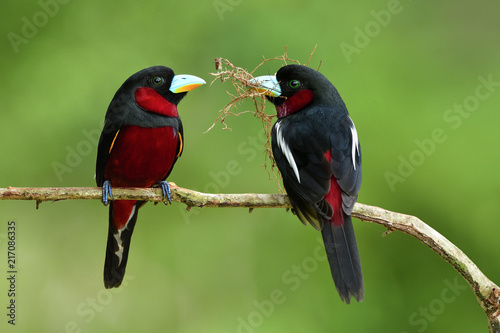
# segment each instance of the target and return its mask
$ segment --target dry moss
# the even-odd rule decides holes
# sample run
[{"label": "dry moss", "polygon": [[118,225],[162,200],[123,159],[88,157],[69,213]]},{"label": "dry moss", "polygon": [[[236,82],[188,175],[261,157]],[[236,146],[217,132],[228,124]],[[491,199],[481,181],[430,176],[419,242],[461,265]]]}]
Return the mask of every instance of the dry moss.
[{"label": "dry moss", "polygon": [[[269,179],[277,182],[280,192],[284,192],[280,184],[280,175],[277,170],[271,147],[271,131],[276,115],[274,109],[271,115],[265,113],[266,100],[264,92],[253,89],[259,86],[253,81],[255,71],[267,62],[274,61],[280,62],[282,66],[292,63],[301,64],[298,60],[288,58],[286,46],[284,53],[276,57],[268,59],[264,57],[261,63],[256,66],[253,70],[249,71],[244,68],[236,66],[225,58],[218,58],[214,59],[216,72],[209,75],[215,76],[210,85],[219,80],[223,83],[229,81],[234,88],[234,92],[226,91],[231,100],[219,111],[219,114],[212,125],[208,128],[206,132],[212,130],[219,121],[222,125],[222,129],[227,130],[232,130],[226,123],[228,116],[238,116],[249,113],[261,121],[267,140],[264,146],[264,162],[263,166],[268,173]],[[238,111],[238,107],[243,101],[248,99],[251,100],[255,110]],[[316,45],[305,64],[308,65],[316,49]]]}]

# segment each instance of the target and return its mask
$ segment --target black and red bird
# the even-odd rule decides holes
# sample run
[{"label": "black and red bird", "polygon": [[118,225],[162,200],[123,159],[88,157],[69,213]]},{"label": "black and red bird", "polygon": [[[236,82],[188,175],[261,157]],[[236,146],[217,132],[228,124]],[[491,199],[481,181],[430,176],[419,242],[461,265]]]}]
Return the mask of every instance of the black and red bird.
[{"label": "black and red bird", "polygon": [[[183,149],[183,128],[176,106],[188,92],[206,83],[203,79],[190,75],[175,75],[172,69],[162,66],[155,66],[144,69],[129,77],[117,91],[108,108],[105,118],[105,124],[99,141],[96,168],[96,178],[97,186],[103,187],[103,202],[106,206],[112,198],[112,187],[150,187],[158,185],[162,188],[164,198],[170,202],[170,188],[166,180]],[[118,287],[122,282],[125,272],[132,233],[136,223],[139,209],[146,202],[127,200],[119,200],[110,202],[109,217],[109,228],[104,271],[104,283],[106,288]]]},{"label": "black and red bird", "polygon": [[266,93],[267,97],[276,107],[278,119],[272,129],[272,149],[274,158],[283,178],[283,184],[292,204],[294,212],[304,224],[308,222],[321,231],[334,282],[342,300],[349,304],[352,296],[358,301],[363,301],[364,291],[361,265],[351,217],[351,213],[357,198],[361,183],[361,152],[356,128],[338,91],[326,77],[317,71],[302,65],[287,65],[278,70],[275,76],[262,76],[255,78],[256,82]]}]

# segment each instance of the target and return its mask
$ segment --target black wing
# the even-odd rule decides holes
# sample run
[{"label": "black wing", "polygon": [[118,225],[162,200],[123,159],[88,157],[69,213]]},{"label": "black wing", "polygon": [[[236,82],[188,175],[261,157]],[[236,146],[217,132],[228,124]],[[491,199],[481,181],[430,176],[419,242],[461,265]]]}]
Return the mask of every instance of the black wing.
[{"label": "black wing", "polygon": [[[277,121],[272,130],[272,142],[273,154],[283,178],[283,183],[297,214],[303,223],[309,222],[320,230],[322,223],[322,218],[328,219],[332,218],[332,208],[324,199],[330,188],[330,181],[333,174],[342,190],[343,211],[349,216],[352,212],[361,184],[361,151],[355,127],[349,116],[344,114],[340,119],[334,119],[326,118],[322,124],[318,124],[318,128],[310,129],[304,128],[300,122],[290,122],[285,118]],[[327,161],[324,155],[329,148],[331,155],[331,164]],[[317,129],[326,124],[326,134]]]},{"label": "black wing", "polygon": [[323,219],[331,219],[333,212],[332,208],[324,199],[330,188],[330,181],[332,176],[332,172],[329,164],[320,145],[314,136],[286,121],[278,120],[273,127],[272,134],[272,147],[275,160],[283,178],[283,184],[291,200],[295,212],[301,221],[305,224],[309,222],[318,230],[322,229]]},{"label": "black wing", "polygon": [[107,119],[105,123],[103,131],[102,131],[98,146],[96,169],[95,175],[97,186],[101,187],[105,181],[104,177],[104,173],[105,169],[110,153],[113,144],[119,132],[120,127]]},{"label": "black wing", "polygon": [[335,122],[335,127],[331,133],[330,138],[331,150],[330,148],[332,158],[331,163],[331,170],[339,185],[343,192],[342,199],[343,211],[348,215],[350,215],[357,199],[358,193],[360,189],[362,177],[361,158],[361,151],[356,129],[350,117],[346,115],[339,121]]}]

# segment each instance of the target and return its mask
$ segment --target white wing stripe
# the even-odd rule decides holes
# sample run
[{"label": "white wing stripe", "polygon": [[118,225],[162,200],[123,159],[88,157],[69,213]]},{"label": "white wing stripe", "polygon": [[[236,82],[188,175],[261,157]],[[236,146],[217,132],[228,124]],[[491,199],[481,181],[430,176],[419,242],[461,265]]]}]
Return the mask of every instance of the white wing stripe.
[{"label": "white wing stripe", "polygon": [[281,130],[281,123],[277,121],[276,125],[277,141],[278,146],[281,150],[285,156],[288,161],[289,164],[292,168],[293,169],[299,183],[300,183],[300,175],[292,153],[289,148],[284,139]]},{"label": "white wing stripe", "polygon": [[352,137],[352,141],[351,156],[354,169],[355,171],[356,169],[356,151],[359,157],[359,142],[357,132],[354,124],[350,118],[350,120],[352,125],[350,128]]}]

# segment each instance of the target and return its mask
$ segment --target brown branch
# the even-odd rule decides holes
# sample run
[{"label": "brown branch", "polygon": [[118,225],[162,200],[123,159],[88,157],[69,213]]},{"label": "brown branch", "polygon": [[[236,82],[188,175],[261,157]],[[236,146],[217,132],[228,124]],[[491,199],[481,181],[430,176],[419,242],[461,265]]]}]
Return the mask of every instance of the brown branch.
[{"label": "brown branch", "polygon": [[378,207],[370,206],[357,203],[351,215],[364,221],[376,223],[385,226],[390,231],[397,230],[410,235],[416,238],[421,242],[426,245],[439,255],[457,270],[468,283],[473,291],[480,305],[488,318],[490,332],[500,332],[500,288],[484,275],[476,265],[466,256],[464,252],[435,230],[416,217],[399,213],[388,211]]},{"label": "brown branch", "polygon": [[[399,213],[388,211],[381,208],[357,203],[354,208],[352,215],[361,220],[382,225],[390,231],[397,230],[415,237],[434,251],[454,267],[470,285],[481,307],[488,317],[490,332],[500,332],[500,288],[485,276],[473,262],[457,247],[435,230],[416,217]],[[172,191],[172,201],[184,203],[189,207],[228,207],[261,208],[292,208],[288,196],[281,194],[207,194],[179,187],[173,183],[170,183]],[[80,188],[10,188],[0,188],[0,200],[34,200],[38,203],[45,201],[51,201],[83,199],[102,199],[102,189],[86,187]],[[113,194],[114,200],[137,200],[159,202],[163,201],[161,190],[157,188],[113,188]]]},{"label": "brown branch", "polygon": [[[207,194],[179,187],[174,183],[169,183],[172,191],[171,197],[172,201],[186,204],[189,207],[232,207],[255,208],[291,208],[290,201],[286,195],[278,194]],[[0,188],[0,200],[34,200],[40,203],[46,201],[74,200],[89,199],[102,199],[102,188],[90,187],[41,188],[28,188],[10,187],[8,188]],[[162,192],[160,188],[112,188],[113,200],[135,200],[157,202],[164,202]]]}]

